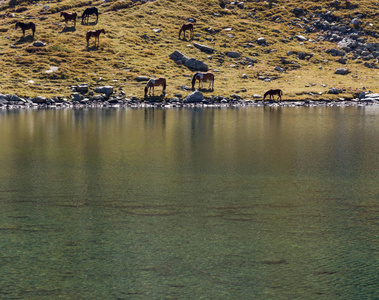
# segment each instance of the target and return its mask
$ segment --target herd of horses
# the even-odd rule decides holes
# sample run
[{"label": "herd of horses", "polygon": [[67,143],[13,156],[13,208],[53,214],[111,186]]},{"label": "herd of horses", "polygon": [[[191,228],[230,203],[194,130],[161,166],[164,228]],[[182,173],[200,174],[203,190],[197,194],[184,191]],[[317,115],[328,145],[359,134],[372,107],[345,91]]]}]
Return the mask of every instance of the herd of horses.
[{"label": "herd of horses", "polygon": [[[209,81],[208,89],[214,90],[214,74],[210,72],[203,73],[201,72],[196,72],[192,78],[192,89],[193,91],[197,80],[199,84],[197,88],[201,89],[203,82]],[[165,94],[167,84],[164,76],[159,78],[151,78],[147,83],[144,89],[145,97],[151,96],[151,90],[154,96],[154,87],[158,86],[162,86],[162,94]],[[98,21],[99,13],[97,7],[90,7],[85,9],[81,17],[82,21],[82,24],[89,23],[89,17],[92,15],[96,15],[96,24]],[[99,29],[97,30],[91,30],[87,31],[86,36],[87,47],[89,47],[89,41],[92,36],[95,40],[95,48],[99,43],[100,33],[106,34],[104,29]],[[21,22],[17,22],[14,29],[21,28],[24,37],[26,30],[32,30],[33,36],[34,37],[36,29],[36,25],[32,22],[25,23]],[[78,16],[76,12],[69,13],[69,12],[61,11],[60,16],[64,18],[66,27],[69,21],[72,21],[75,27]],[[184,40],[186,31],[190,31],[190,37],[194,37],[194,27],[193,23],[184,23],[179,30],[179,40],[182,34],[182,32]],[[271,99],[275,100],[275,96],[278,96],[277,100],[282,101],[282,90],[278,89],[271,89],[264,94],[263,101],[265,101],[267,96]]]}]

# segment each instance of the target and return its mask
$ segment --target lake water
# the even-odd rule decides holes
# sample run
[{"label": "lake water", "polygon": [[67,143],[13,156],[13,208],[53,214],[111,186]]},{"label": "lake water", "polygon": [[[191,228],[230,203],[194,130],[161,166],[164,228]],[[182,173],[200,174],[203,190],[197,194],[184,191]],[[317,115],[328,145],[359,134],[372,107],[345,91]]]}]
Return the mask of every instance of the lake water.
[{"label": "lake water", "polygon": [[332,107],[296,108],[253,107],[249,108],[135,109],[0,110],[0,299],[323,299],[378,299],[378,291],[379,111],[378,107]]}]

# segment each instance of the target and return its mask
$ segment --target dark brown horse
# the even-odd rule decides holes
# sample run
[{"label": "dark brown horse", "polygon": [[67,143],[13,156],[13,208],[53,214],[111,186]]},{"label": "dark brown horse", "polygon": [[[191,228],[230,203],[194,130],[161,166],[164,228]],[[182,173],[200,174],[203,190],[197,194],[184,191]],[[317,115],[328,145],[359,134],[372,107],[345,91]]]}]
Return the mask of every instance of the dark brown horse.
[{"label": "dark brown horse", "polygon": [[36,27],[34,23],[33,22],[25,23],[21,22],[17,22],[15,25],[15,29],[17,29],[19,27],[21,28],[23,32],[23,36],[25,36],[25,30],[27,30],[31,29],[33,33],[33,38],[34,36]]},{"label": "dark brown horse", "polygon": [[272,96],[273,100],[275,100],[275,97],[273,96],[277,95],[278,96],[277,100],[282,101],[281,95],[282,97],[283,93],[281,89],[271,89],[265,93],[264,96],[263,101],[265,101],[265,99],[268,95],[269,96],[270,101]]},{"label": "dark brown horse", "polygon": [[99,13],[97,8],[95,7],[89,7],[91,8],[86,8],[83,13],[81,19],[82,17],[82,23],[88,23],[89,21],[89,16],[95,14],[96,16],[96,24],[98,21],[98,17]]},{"label": "dark brown horse", "polygon": [[62,11],[60,15],[61,17],[63,16],[67,27],[67,22],[69,21],[73,21],[74,23],[74,28],[76,25],[77,14],[76,12],[70,13],[63,11]]},{"label": "dark brown horse", "polygon": [[146,85],[144,90],[145,94],[145,97],[147,97],[148,90],[149,92],[149,97],[151,94],[151,88],[153,91],[153,96],[154,94],[154,87],[162,85],[163,86],[162,93],[164,93],[166,88],[166,79],[163,77],[159,77],[161,78],[153,78],[148,81]]},{"label": "dark brown horse", "polygon": [[180,30],[179,33],[179,40],[181,36],[182,31],[184,35],[183,39],[184,37],[185,39],[185,33],[187,30],[191,30],[190,31],[192,38],[194,34],[194,27],[193,23],[187,23],[182,25]]},{"label": "dark brown horse", "polygon": [[212,91],[214,88],[214,74],[210,72],[203,73],[199,72],[198,72],[196,73],[195,73],[192,79],[192,90],[194,90],[194,88],[196,80],[200,81],[199,82],[199,89],[201,84],[202,86],[202,82],[207,81],[209,81],[209,87],[207,88],[211,88],[212,85]]},{"label": "dark brown horse", "polygon": [[96,41],[98,41],[97,45],[99,45],[99,37],[101,33],[105,34],[105,30],[104,29],[101,29],[97,30],[91,30],[86,33],[87,47],[89,46],[89,39],[92,37],[96,38],[95,39],[95,48],[96,46]]}]

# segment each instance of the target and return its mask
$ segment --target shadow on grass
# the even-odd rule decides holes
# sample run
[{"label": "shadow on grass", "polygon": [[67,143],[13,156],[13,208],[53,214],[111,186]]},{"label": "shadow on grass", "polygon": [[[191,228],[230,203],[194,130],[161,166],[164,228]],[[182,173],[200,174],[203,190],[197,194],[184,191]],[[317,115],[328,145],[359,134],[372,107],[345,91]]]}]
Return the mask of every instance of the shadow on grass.
[{"label": "shadow on grass", "polygon": [[29,36],[24,36],[20,37],[20,39],[14,44],[17,45],[22,44],[29,43],[34,41],[34,36],[32,35],[27,35]]},{"label": "shadow on grass", "polygon": [[90,22],[83,22],[82,20],[81,24],[84,26],[92,26],[97,25],[98,21],[97,19],[96,21]]},{"label": "shadow on grass", "polygon": [[70,26],[72,27],[64,27],[62,31],[61,32],[61,33],[70,32],[75,32],[76,31],[76,27],[74,26]]}]

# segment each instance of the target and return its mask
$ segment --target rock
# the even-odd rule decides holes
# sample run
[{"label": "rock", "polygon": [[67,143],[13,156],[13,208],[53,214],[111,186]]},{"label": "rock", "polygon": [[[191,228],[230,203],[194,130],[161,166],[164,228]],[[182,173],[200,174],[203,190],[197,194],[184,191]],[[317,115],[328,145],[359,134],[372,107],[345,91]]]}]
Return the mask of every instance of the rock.
[{"label": "rock", "polygon": [[76,87],[76,91],[82,94],[84,94],[88,93],[89,87],[87,83],[81,83],[83,84],[78,84]]},{"label": "rock", "polygon": [[203,94],[199,91],[194,91],[184,98],[184,102],[187,103],[196,103],[201,102],[205,99],[204,98]]},{"label": "rock", "polygon": [[15,94],[11,96],[10,101],[12,101],[16,102],[20,101],[20,98]]},{"label": "rock", "polygon": [[345,52],[341,50],[336,49],[332,49],[329,51],[332,56],[344,56],[345,54]]},{"label": "rock", "polygon": [[298,55],[298,59],[303,60],[306,58],[306,53],[304,52],[300,52]]},{"label": "rock", "polygon": [[150,78],[151,77],[143,76],[138,76],[134,79],[139,82],[148,81]]},{"label": "rock", "polygon": [[35,97],[31,99],[30,100],[34,103],[38,104],[42,104],[47,102],[47,99],[45,97],[41,96],[36,96],[38,97]]},{"label": "rock", "polygon": [[234,51],[230,51],[226,53],[227,56],[233,58],[238,58],[242,55],[238,52]]},{"label": "rock", "polygon": [[254,94],[253,97],[254,99],[258,99],[263,97],[263,96],[258,94]]},{"label": "rock", "polygon": [[342,68],[338,68],[334,73],[334,74],[345,75],[349,73],[350,73],[349,69]]},{"label": "rock", "polygon": [[343,91],[337,88],[334,87],[332,88],[327,92],[330,94],[338,94],[342,92]]},{"label": "rock", "polygon": [[203,52],[210,53],[212,53],[216,50],[215,49],[201,44],[197,43],[194,42],[193,45],[197,48],[201,50]]},{"label": "rock", "polygon": [[180,52],[176,50],[177,51],[175,51],[171,54],[168,56],[176,62],[180,61],[180,62],[184,64],[189,58],[188,57],[184,55]]},{"label": "rock", "polygon": [[265,45],[266,43],[266,42],[265,38],[261,37],[257,39],[257,44],[260,45]]},{"label": "rock", "polygon": [[243,9],[244,9],[244,2],[239,2],[237,5],[238,8]]},{"label": "rock", "polygon": [[83,98],[83,95],[77,92],[76,92],[72,94],[72,100],[75,101],[79,101],[83,100],[84,96]]},{"label": "rock", "polygon": [[247,74],[243,74],[242,77],[244,79],[248,79],[248,75]]},{"label": "rock", "polygon": [[305,36],[300,35],[296,35],[295,37],[297,40],[302,42],[307,41],[307,38],[303,37]]},{"label": "rock", "polygon": [[275,69],[275,70],[280,72],[284,72],[286,70],[284,68],[280,66],[276,66]]},{"label": "rock", "polygon": [[109,99],[109,97],[113,92],[113,86],[104,86],[100,87],[96,87],[95,90],[96,93],[101,93],[105,95],[107,99],[108,97]]},{"label": "rock", "polygon": [[196,70],[203,71],[208,71],[208,66],[204,63],[203,62],[193,58],[190,58],[183,64],[189,68]]},{"label": "rock", "polygon": [[33,43],[33,46],[36,47],[41,47],[46,46],[46,43],[45,43],[41,41],[37,41]]},{"label": "rock", "polygon": [[159,28],[157,29],[153,29],[153,30],[155,33],[159,33],[163,30]]},{"label": "rock", "polygon": [[340,58],[336,61],[342,64],[346,64],[347,63],[347,59],[345,58],[340,57],[342,58]]}]

